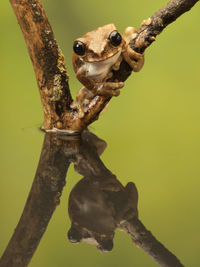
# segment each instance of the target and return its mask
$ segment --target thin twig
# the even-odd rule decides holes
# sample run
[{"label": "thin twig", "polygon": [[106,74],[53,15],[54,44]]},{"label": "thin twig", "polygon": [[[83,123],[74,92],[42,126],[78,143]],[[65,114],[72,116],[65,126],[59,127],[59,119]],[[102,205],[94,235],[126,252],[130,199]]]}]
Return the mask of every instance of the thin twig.
[{"label": "thin twig", "polygon": [[[144,53],[145,49],[149,47],[156,39],[156,36],[160,34],[169,24],[173,22],[180,16],[191,9],[199,0],[172,0],[169,2],[163,7],[156,12],[149,18],[143,21],[140,27],[137,32],[137,36],[131,41],[130,42],[130,47],[134,50],[139,53]],[[126,79],[130,74],[130,72],[128,68],[125,69],[125,63],[122,67],[122,70],[120,70],[120,76],[123,71],[123,77],[122,81],[126,80]],[[121,77],[118,79],[121,80]]]},{"label": "thin twig", "polygon": [[156,12],[148,19],[143,22],[139,30],[138,31],[138,36],[133,40],[130,43],[131,48],[135,50],[136,52],[143,53],[146,48],[154,41],[155,41],[156,36],[162,32],[164,28],[174,21],[180,16],[184,13],[190,10],[199,0],[172,0]]}]

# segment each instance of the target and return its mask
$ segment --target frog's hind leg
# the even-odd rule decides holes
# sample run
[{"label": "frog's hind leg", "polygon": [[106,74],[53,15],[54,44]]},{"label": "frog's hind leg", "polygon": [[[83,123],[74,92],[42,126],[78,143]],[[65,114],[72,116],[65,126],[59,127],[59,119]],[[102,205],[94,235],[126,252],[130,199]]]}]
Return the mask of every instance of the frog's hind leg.
[{"label": "frog's hind leg", "polygon": [[88,102],[89,92],[87,88],[85,87],[81,87],[83,88],[79,89],[78,94],[77,92],[76,100],[72,102],[71,106],[69,106],[73,109],[77,110],[78,116],[80,118],[84,117],[84,107],[87,103]]}]

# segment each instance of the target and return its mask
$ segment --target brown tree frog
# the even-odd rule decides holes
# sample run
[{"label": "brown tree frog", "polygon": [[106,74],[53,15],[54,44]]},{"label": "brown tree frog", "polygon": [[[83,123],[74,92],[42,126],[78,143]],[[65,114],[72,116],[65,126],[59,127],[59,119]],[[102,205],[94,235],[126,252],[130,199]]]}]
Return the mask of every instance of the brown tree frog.
[{"label": "brown tree frog", "polygon": [[127,27],[122,37],[114,24],[109,24],[98,28],[93,31],[87,33],[74,41],[73,50],[73,65],[77,78],[84,86],[77,92],[76,101],[73,102],[71,106],[74,109],[78,109],[80,118],[84,116],[84,106],[89,102],[87,101],[97,95],[111,96],[117,96],[120,94],[120,90],[124,85],[124,83],[118,81],[114,82],[106,81],[112,77],[112,70],[118,70],[123,59],[130,65],[134,72],[138,72],[142,67],[144,63],[144,55],[136,52],[129,47],[129,42],[137,36],[137,32],[135,28],[131,27]]}]

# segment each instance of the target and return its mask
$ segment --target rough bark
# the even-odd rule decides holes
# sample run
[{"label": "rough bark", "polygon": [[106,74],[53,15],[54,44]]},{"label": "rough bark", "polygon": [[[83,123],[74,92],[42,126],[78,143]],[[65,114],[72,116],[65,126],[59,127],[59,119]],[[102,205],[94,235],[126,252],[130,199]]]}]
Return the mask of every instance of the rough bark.
[{"label": "rough bark", "polygon": [[[44,10],[39,0],[10,0],[12,6],[25,39],[29,54],[33,65],[42,103],[44,114],[44,123],[42,127],[43,129],[62,128],[63,117],[69,108],[72,101],[68,83],[68,78],[63,55],[56,41],[51,27]],[[66,123],[71,122],[72,118],[68,118]],[[66,128],[70,128],[70,126],[66,126]]]},{"label": "rough bark", "polygon": [[139,30],[138,31],[138,35],[135,39],[130,42],[130,45],[136,52],[143,53],[148,46],[154,41],[155,41],[156,36],[162,32],[164,28],[174,21],[180,16],[184,13],[190,10],[199,0],[172,0],[156,12],[148,19],[143,22]]},{"label": "rough bark", "polygon": [[[68,77],[64,61],[64,57],[58,46],[53,34],[52,30],[40,1],[41,0],[10,0],[11,4],[13,8],[24,36],[33,65],[40,93],[44,114],[44,121],[42,129],[46,130],[59,129],[73,131],[81,131],[94,121],[98,119],[99,115],[111,98],[103,96],[95,96],[91,101],[83,117],[79,118],[76,112],[69,108],[72,100],[68,84]],[[143,22],[139,30],[136,38],[130,42],[131,48],[142,54],[146,48],[154,41],[157,35],[161,33],[164,28],[175,20],[184,13],[192,8],[198,0],[172,0],[158,11],[154,13],[151,17]],[[131,69],[127,63],[123,61],[119,70],[114,73],[112,80],[125,81],[131,73]]]}]

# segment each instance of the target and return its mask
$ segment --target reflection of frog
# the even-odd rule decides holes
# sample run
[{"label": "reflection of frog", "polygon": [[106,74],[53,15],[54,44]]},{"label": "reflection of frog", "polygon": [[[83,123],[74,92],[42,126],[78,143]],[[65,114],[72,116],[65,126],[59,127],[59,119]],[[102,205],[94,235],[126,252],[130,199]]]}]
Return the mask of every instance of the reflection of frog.
[{"label": "reflection of frog", "polygon": [[134,184],[130,182],[125,187],[118,181],[114,175],[108,174],[107,176],[101,177],[89,176],[85,177],[78,182],[70,193],[69,202],[69,214],[72,224],[68,234],[69,240],[73,243],[86,242],[94,245],[103,252],[112,250],[113,246],[114,231],[118,226],[121,230],[120,224],[125,221],[138,216],[137,205],[138,197],[137,190]]},{"label": "reflection of frog", "polygon": [[76,39],[74,43],[73,64],[77,79],[85,86],[79,90],[76,99],[76,101],[72,103],[72,108],[79,108],[79,115],[81,118],[84,114],[83,107],[87,100],[96,95],[113,96],[118,96],[120,92],[120,88],[124,86],[123,82],[116,81],[112,82],[107,80],[112,77],[112,70],[118,70],[123,59],[128,63],[135,72],[139,71],[142,67],[144,63],[144,56],[136,52],[130,48],[129,43],[137,34],[136,29],[132,27],[128,27],[122,37],[114,24],[108,24],[84,35],[80,38]]}]

